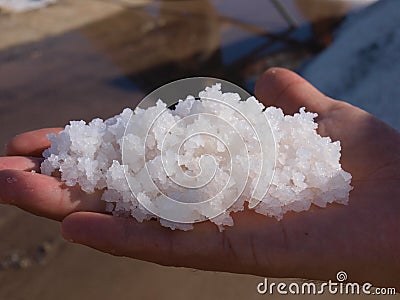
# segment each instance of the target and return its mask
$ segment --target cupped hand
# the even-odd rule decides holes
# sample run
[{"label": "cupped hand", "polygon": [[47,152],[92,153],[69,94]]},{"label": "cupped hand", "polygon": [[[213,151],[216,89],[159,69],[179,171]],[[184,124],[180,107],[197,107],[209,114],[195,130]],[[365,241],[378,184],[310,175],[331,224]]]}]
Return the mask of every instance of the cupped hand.
[{"label": "cupped hand", "polygon": [[209,222],[197,223],[193,231],[174,231],[161,227],[157,221],[138,222],[133,219],[114,217],[104,213],[104,204],[100,199],[100,193],[86,194],[77,187],[67,187],[56,178],[38,174],[42,151],[50,145],[45,135],[50,132],[59,132],[59,128],[45,129],[21,134],[10,141],[7,148],[7,157],[0,158],[0,201],[17,206],[24,210],[42,216],[62,221],[62,234],[69,241],[86,245],[104,252],[158,263],[163,265],[191,267],[200,269],[252,274],[271,277],[295,277],[326,280],[335,278],[336,273],[341,270],[346,271],[350,281],[367,281],[377,285],[400,287],[400,256],[400,136],[398,132],[366,112],[349,104],[329,98],[321,93],[299,76],[288,70],[273,68],[264,73],[256,85],[256,97],[267,106],[273,105],[282,108],[286,114],[294,114],[304,105],[308,111],[318,112],[319,134],[342,142],[342,167],[353,175],[349,205],[332,204],[324,208],[312,206],[310,210],[298,213],[287,213],[281,221],[261,215],[249,210],[233,214],[235,225],[220,233],[216,226]]},{"label": "cupped hand", "polygon": [[4,203],[14,205],[34,214],[61,221],[66,216],[76,211],[92,211],[103,212],[105,208],[104,202],[100,201],[101,192],[97,192],[92,194],[87,194],[81,190],[78,186],[73,187],[69,187],[64,184],[57,178],[40,174],[40,165],[43,160],[42,156],[42,152],[51,145],[46,136],[49,133],[58,133],[63,128],[47,128],[21,134],[13,138],[6,146],[6,153],[8,156],[0,158],[0,203]]}]

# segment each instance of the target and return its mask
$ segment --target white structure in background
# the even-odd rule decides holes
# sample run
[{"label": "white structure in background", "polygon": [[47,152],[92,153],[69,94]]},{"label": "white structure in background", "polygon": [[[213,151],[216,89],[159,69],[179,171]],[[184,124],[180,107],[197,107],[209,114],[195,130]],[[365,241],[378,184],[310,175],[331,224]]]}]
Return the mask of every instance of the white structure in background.
[{"label": "white structure in background", "polygon": [[41,8],[53,3],[57,2],[57,0],[0,0],[0,9],[11,10],[9,11],[18,12],[22,12]]},{"label": "white structure in background", "polygon": [[300,12],[305,17],[307,21],[315,22],[327,18],[337,16],[342,16],[346,14],[350,11],[353,11],[371,4],[378,0],[293,0],[290,6],[287,1],[277,0],[270,0],[275,7],[291,28],[295,28],[299,25],[296,14],[291,6],[294,4],[295,10]]}]

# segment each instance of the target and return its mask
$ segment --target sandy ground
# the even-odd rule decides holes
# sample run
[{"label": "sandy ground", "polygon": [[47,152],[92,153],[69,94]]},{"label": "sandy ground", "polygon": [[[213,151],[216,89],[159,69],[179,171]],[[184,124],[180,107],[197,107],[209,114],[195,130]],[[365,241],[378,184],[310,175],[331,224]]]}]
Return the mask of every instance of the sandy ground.
[{"label": "sandy ground", "polygon": [[[41,11],[18,15],[0,15],[0,84],[0,144],[4,145],[10,137],[23,131],[52,126],[63,126],[71,119],[89,120],[95,117],[106,118],[120,112],[126,106],[132,107],[143,97],[145,92],[165,81],[202,71],[212,75],[224,74],[224,56],[217,46],[227,41],[211,30],[219,23],[202,0],[203,14],[192,16],[198,24],[192,24],[189,31],[194,32],[192,41],[188,46],[179,34],[186,35],[187,31],[175,31],[184,24],[172,16],[184,13],[179,6],[163,7],[165,12],[161,17],[154,18],[152,11],[135,8],[123,9],[117,2],[93,1],[97,5],[92,6],[85,1],[64,0],[58,5]],[[82,246],[69,244],[61,239],[57,222],[30,215],[15,208],[0,206],[0,300],[37,299],[172,299],[243,299],[281,298],[275,295],[259,296],[256,291],[260,277],[164,267],[131,259],[110,256]],[[290,52],[278,58],[283,63],[292,58],[291,64],[295,66],[305,55],[291,56]],[[41,22],[60,25],[54,29],[41,31],[41,26],[33,27]],[[172,39],[176,44],[173,51],[162,51],[162,47]],[[225,36],[230,35],[231,29],[226,23],[221,29]],[[77,20],[76,6],[86,18]],[[339,297],[325,295],[314,298],[335,299]],[[299,296],[295,299],[311,299],[307,296]],[[58,21],[63,15],[68,21]],[[372,299],[383,299],[386,297],[368,297]],[[49,16],[51,9],[57,12]],[[400,299],[396,295],[389,299]]]},{"label": "sandy ground", "polygon": [[0,49],[8,48],[14,46],[39,40],[46,37],[54,36],[73,29],[78,28],[84,25],[103,18],[118,12],[122,10],[122,6],[114,1],[101,1],[97,0],[91,1],[67,0],[62,0],[56,4],[43,9],[16,14],[5,12],[0,19],[0,28],[1,32],[0,45]]}]

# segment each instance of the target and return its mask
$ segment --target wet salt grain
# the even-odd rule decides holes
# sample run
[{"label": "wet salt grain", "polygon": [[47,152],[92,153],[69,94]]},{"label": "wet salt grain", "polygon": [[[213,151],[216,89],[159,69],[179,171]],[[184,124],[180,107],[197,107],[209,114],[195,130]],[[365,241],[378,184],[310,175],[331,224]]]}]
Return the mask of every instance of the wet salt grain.
[{"label": "wet salt grain", "polygon": [[7,177],[6,180],[6,182],[12,184],[12,183],[16,183],[18,180],[16,178],[12,177]]},{"label": "wet salt grain", "polygon": [[[198,111],[215,113],[215,107],[190,96],[184,100],[179,102],[174,110],[168,110],[147,135],[142,124],[152,122],[160,111],[165,111],[166,105],[160,99],[155,106],[147,109],[125,110],[119,115],[106,120],[96,119],[87,124],[83,121],[72,121],[58,134],[48,134],[52,146],[43,153],[45,159],[41,165],[41,173],[50,175],[58,169],[63,181],[69,186],[79,185],[84,192],[91,193],[97,190],[104,190],[102,200],[107,202],[106,209],[118,216],[131,216],[140,222],[156,217],[163,226],[185,230],[192,229],[192,224],[175,223],[155,216],[141,205],[145,202],[157,202],[159,192],[146,185],[144,177],[147,170],[163,192],[183,198],[190,199],[199,195],[187,190],[183,191],[171,181],[162,163],[160,148],[167,133],[173,138],[180,138],[179,134],[167,131],[174,123]],[[245,110],[255,127],[260,118],[266,117],[270,124],[276,144],[275,172],[268,191],[260,203],[254,207],[256,212],[279,219],[288,211],[301,211],[308,210],[312,204],[323,207],[332,202],[347,204],[350,190],[351,175],[342,169],[340,163],[340,141],[332,142],[329,137],[320,137],[316,131],[318,125],[314,121],[318,114],[307,112],[303,108],[292,116],[283,114],[281,109],[273,107],[266,108],[253,97],[242,102],[237,94],[221,93],[221,86],[217,84],[200,93],[200,97],[209,96],[232,105],[241,111]],[[199,162],[205,153],[212,153],[218,164],[215,180],[223,183],[231,175],[226,169],[227,150],[223,144],[199,136],[184,145],[184,153],[167,153],[166,168],[176,172],[178,167],[175,162],[179,161],[180,167],[193,176],[199,171]],[[245,188],[243,195],[226,212],[211,220],[222,230],[224,226],[233,226],[233,221],[229,213],[244,210],[244,202],[254,203],[251,191]],[[190,126],[212,131],[221,129],[199,119],[181,130],[189,130]],[[123,164],[121,148],[124,142],[130,154],[127,166]],[[134,124],[135,132],[124,136],[125,129],[129,121]],[[251,158],[257,160],[259,154],[250,145],[248,152]],[[249,140],[253,138],[245,126],[241,130],[241,135]],[[231,122],[239,122],[228,112],[219,112]],[[220,186],[211,184],[204,194],[211,194]],[[199,220],[207,214],[193,211]],[[254,173],[249,173],[250,184],[254,183]],[[222,205],[225,200],[223,196],[214,205]],[[235,158],[234,163],[241,164],[243,157]],[[226,187],[228,192],[235,190],[235,185]],[[133,179],[130,187],[125,176]],[[168,208],[168,204],[156,203],[162,207]],[[146,151],[146,162],[142,159]],[[203,159],[202,163],[209,164]]]}]

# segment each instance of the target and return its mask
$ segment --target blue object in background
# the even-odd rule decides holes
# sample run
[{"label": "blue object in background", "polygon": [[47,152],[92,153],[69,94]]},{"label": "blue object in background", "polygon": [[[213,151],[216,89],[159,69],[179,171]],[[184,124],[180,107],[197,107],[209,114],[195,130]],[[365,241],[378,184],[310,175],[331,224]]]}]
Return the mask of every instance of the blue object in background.
[{"label": "blue object in background", "polygon": [[399,0],[383,0],[349,17],[340,28],[337,33],[333,44],[305,66],[301,72],[303,76],[323,92],[334,98],[347,101],[368,111],[400,131],[400,4]]}]

